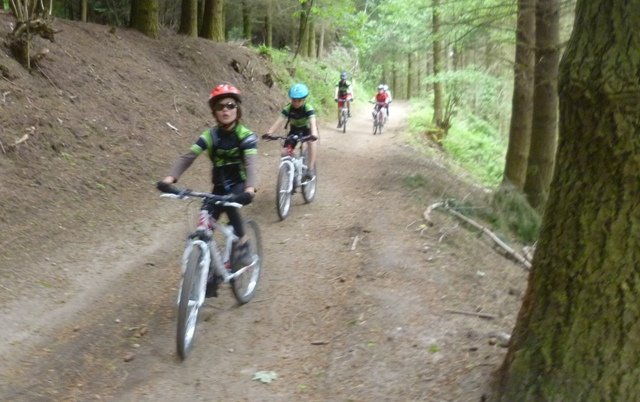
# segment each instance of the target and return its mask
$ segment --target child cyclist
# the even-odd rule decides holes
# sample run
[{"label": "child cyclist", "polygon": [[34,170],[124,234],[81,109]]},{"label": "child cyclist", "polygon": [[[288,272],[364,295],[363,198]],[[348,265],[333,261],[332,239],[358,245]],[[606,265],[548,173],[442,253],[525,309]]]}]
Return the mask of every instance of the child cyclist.
[{"label": "child cyclist", "polygon": [[374,109],[372,112],[373,117],[375,118],[377,111],[381,108],[386,108],[385,113],[388,117],[388,106],[391,102],[391,98],[388,92],[385,90],[384,85],[380,84],[377,88],[377,93],[370,102],[374,104]]},{"label": "child cyclist", "polygon": [[[236,194],[236,201],[243,204],[250,204],[255,193],[257,170],[257,135],[240,123],[242,112],[240,107],[241,99],[239,90],[231,85],[223,84],[215,87],[211,92],[208,103],[217,125],[203,132],[189,150],[176,161],[167,176],[159,183],[159,187],[176,183],[179,178],[192,164],[199,155],[205,153],[211,158],[213,188],[212,193],[221,195]],[[239,238],[238,244],[234,248],[234,265],[237,270],[252,263],[242,219],[238,209],[233,207],[224,207],[213,205],[209,211],[217,220],[222,212],[226,213],[235,233]],[[207,285],[207,296],[216,296],[217,281],[213,277]]]},{"label": "child cyclist", "polygon": [[337,128],[341,128],[340,111],[346,101],[348,112],[348,116],[351,117],[350,106],[350,102],[353,101],[353,93],[352,89],[351,84],[347,79],[347,72],[342,72],[340,76],[340,80],[336,85],[334,97],[335,100],[338,104],[338,124]]},{"label": "child cyclist", "polygon": [[[307,86],[301,83],[297,83],[290,88],[289,93],[290,103],[284,106],[278,118],[262,138],[267,138],[280,129],[289,125],[289,131],[288,136],[297,135],[302,137],[311,136],[311,141],[304,143],[307,147],[309,160],[308,163],[309,168],[304,178],[305,181],[312,180],[315,176],[316,156],[317,148],[316,141],[319,137],[314,108],[305,101],[310,92]],[[282,148],[282,156],[286,155],[286,148]]]}]

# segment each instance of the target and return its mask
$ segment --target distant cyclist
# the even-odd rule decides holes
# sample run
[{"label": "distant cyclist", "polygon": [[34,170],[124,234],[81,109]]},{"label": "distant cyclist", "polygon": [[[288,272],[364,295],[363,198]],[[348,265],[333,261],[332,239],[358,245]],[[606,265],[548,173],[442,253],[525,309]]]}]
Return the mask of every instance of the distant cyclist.
[{"label": "distant cyclist", "polygon": [[376,114],[379,109],[385,107],[387,116],[388,116],[388,106],[391,102],[391,98],[389,94],[385,90],[385,86],[381,84],[377,87],[377,92],[371,101],[371,103],[374,103],[374,109],[372,114],[375,119]]},{"label": "distant cyclist", "polygon": [[[309,167],[304,178],[305,182],[315,177],[316,156],[316,141],[319,137],[314,109],[306,100],[309,94],[309,90],[307,86],[301,83],[297,83],[292,86],[289,91],[290,103],[284,106],[278,118],[263,137],[266,138],[279,130],[284,126],[286,128],[289,124],[289,131],[288,136],[297,135],[303,137],[310,135],[312,140],[303,145],[307,147],[309,160],[308,165]],[[286,155],[286,148],[282,148],[282,156]]]},{"label": "distant cyclist", "polygon": [[338,104],[338,124],[337,128],[341,128],[340,110],[346,101],[348,111],[348,116],[351,117],[350,108],[350,103],[353,99],[353,92],[351,87],[351,83],[347,79],[347,72],[341,72],[340,79],[336,86],[334,97]]}]

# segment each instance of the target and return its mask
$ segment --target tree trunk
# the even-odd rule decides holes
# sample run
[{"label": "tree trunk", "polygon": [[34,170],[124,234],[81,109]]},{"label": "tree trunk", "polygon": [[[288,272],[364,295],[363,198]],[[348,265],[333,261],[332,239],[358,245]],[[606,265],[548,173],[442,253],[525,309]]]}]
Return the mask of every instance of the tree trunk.
[{"label": "tree trunk", "polygon": [[442,41],[439,37],[440,25],[440,21],[438,9],[439,5],[439,0],[432,0],[433,7],[432,24],[432,31],[434,39],[433,46],[433,71],[437,81],[433,83],[434,95],[434,110],[433,123],[439,127],[443,123],[444,117],[444,92],[443,83],[439,81],[439,73],[443,72],[443,46]]},{"label": "tree trunk", "polygon": [[201,28],[200,37],[212,40],[218,42],[225,42],[224,9],[224,0],[205,0],[202,29]]},{"label": "tree trunk", "polygon": [[89,0],[81,0],[80,3],[80,18],[82,22],[87,22],[88,1]]},{"label": "tree trunk", "polygon": [[308,23],[308,57],[312,59],[316,58],[316,45],[315,24],[312,18]]},{"label": "tree trunk", "polygon": [[131,19],[130,26],[148,36],[157,39],[159,30],[158,11],[158,0],[136,0],[132,2]]},{"label": "tree trunk", "polygon": [[273,37],[272,14],[272,1],[270,0],[268,2],[267,10],[265,18],[265,45],[270,48],[273,47]]},{"label": "tree trunk", "polygon": [[182,0],[181,5],[181,16],[180,25],[178,33],[189,36],[193,37],[197,37],[198,29],[198,0]]},{"label": "tree trunk", "polygon": [[413,82],[412,78],[413,64],[413,53],[409,50],[407,57],[407,99],[411,99],[412,95],[412,88]]},{"label": "tree trunk", "polygon": [[312,3],[313,2],[306,1],[300,4],[301,10],[299,20],[299,39],[297,49],[294,58],[298,55],[304,57],[308,57],[309,53],[309,41],[308,37],[309,33],[309,27],[308,25]]},{"label": "tree trunk", "polygon": [[546,202],[553,171],[557,139],[557,116],[558,112],[557,81],[559,54],[559,0],[538,0],[536,8],[536,58],[535,71],[533,119],[531,141],[524,191],[531,206],[541,211]]},{"label": "tree trunk", "polygon": [[243,34],[243,38],[251,42],[252,37],[251,16],[251,8],[248,0],[243,0],[242,5],[242,12]]},{"label": "tree trunk", "polygon": [[578,0],[574,30],[560,66],[560,133],[555,171],[527,291],[495,389],[490,399],[496,401],[640,401],[640,218],[640,179],[640,146],[638,141],[640,130],[640,84],[638,50],[640,39],[638,1],[618,0]]},{"label": "tree trunk", "polygon": [[324,56],[324,51],[323,53],[324,45],[326,28],[326,24],[323,20],[320,25],[320,32],[318,41],[317,52],[317,58],[321,60]]},{"label": "tree trunk", "polygon": [[524,187],[530,144],[533,112],[534,72],[534,50],[536,17],[535,8],[536,0],[518,0],[518,18],[516,36],[516,46],[514,76],[514,90],[512,100],[512,110],[508,146],[504,174],[503,183],[522,191]]}]

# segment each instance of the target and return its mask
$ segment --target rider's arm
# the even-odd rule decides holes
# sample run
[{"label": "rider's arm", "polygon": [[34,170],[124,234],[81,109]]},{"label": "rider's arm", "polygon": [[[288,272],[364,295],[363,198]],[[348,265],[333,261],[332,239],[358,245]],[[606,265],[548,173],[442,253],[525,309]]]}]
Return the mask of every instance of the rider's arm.
[{"label": "rider's arm", "polygon": [[169,183],[173,183],[177,182],[180,176],[192,165],[195,160],[207,147],[207,143],[204,137],[206,136],[209,130],[203,132],[196,142],[190,147],[190,151],[179,157],[172,167],[168,176],[163,179],[164,182]]},{"label": "rider's arm", "polygon": [[275,123],[271,126],[267,132],[267,134],[273,134],[277,132],[277,131],[281,129],[286,121],[286,119],[283,115],[279,115],[279,116]]},{"label": "rider's arm", "polygon": [[334,93],[334,99],[338,99],[339,85],[340,84],[336,85],[336,87]]},{"label": "rider's arm", "polygon": [[319,132],[317,128],[317,120],[315,116],[316,115],[313,115],[309,117],[309,119],[310,131],[311,135],[315,137],[317,139],[319,139]]},{"label": "rider's arm", "polygon": [[254,195],[257,181],[257,145],[258,141],[257,136],[253,133],[243,139],[240,144],[240,147],[243,154],[243,161],[244,161],[246,177],[245,182],[245,192],[248,192]]},{"label": "rider's arm", "polygon": [[244,157],[246,171],[245,192],[248,192],[255,195],[255,190],[257,179],[257,153],[251,153],[249,154],[245,152],[245,159]]}]

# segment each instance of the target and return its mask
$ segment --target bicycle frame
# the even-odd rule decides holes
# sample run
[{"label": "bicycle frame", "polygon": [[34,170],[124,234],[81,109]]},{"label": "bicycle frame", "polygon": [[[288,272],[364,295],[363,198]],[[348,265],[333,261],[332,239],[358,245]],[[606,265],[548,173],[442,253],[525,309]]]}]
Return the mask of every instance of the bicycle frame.
[{"label": "bicycle frame", "polygon": [[302,145],[301,143],[299,152],[297,155],[293,146],[289,146],[287,150],[288,154],[281,157],[279,169],[284,165],[289,165],[289,184],[286,192],[291,192],[295,186],[296,187],[300,186],[302,182],[302,174],[303,170],[308,167],[303,163],[302,152]]},{"label": "bicycle frame", "polygon": [[[234,278],[242,275],[245,270],[252,268],[256,261],[250,265],[239,269],[235,272],[231,272],[226,268],[230,265],[230,260],[233,243],[239,239],[231,226],[219,223],[203,206],[199,212],[198,224],[196,230],[188,236],[184,252],[183,252],[181,269],[183,276],[186,269],[189,257],[194,247],[200,247],[203,256],[200,265],[202,275],[200,279],[200,287],[205,288],[210,271],[222,278],[224,283],[228,283]],[[218,247],[216,240],[213,236],[214,231],[221,233],[224,238],[224,246],[221,253]],[[198,308],[202,306],[205,300],[203,291],[197,303]],[[162,197],[178,198],[182,197],[172,194],[163,194]],[[177,297],[178,304],[181,296],[182,282]]]}]

